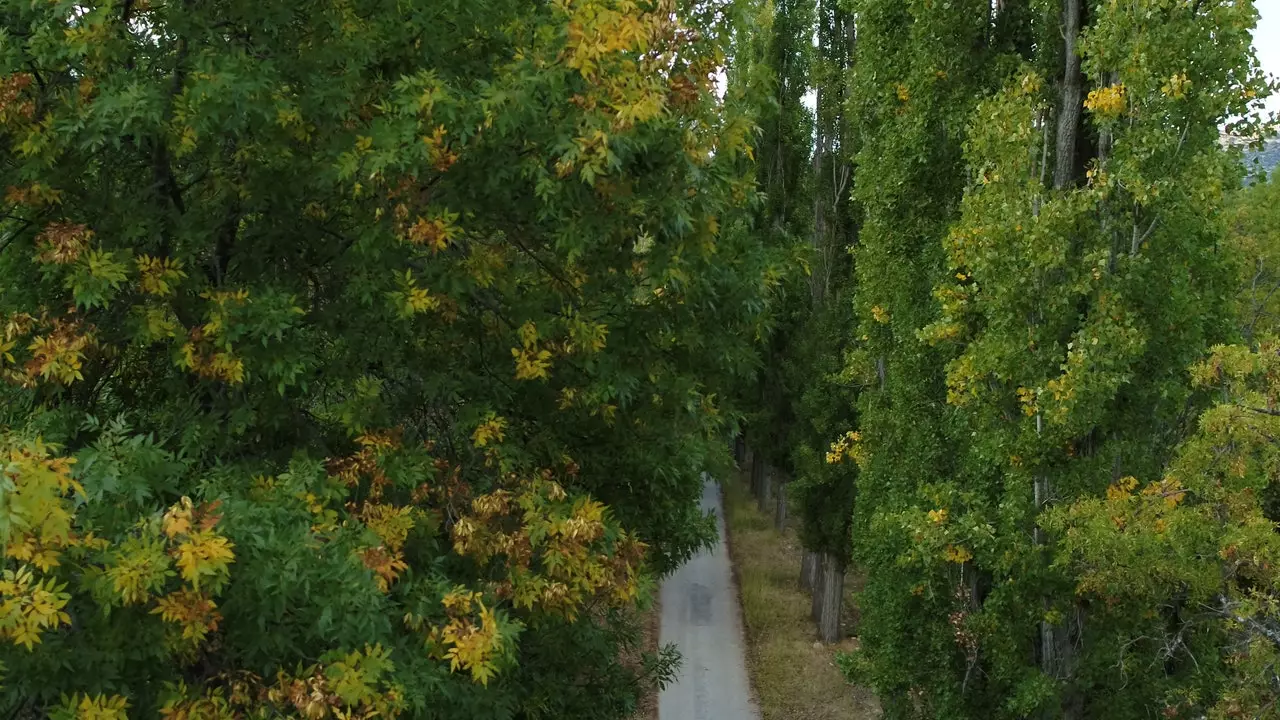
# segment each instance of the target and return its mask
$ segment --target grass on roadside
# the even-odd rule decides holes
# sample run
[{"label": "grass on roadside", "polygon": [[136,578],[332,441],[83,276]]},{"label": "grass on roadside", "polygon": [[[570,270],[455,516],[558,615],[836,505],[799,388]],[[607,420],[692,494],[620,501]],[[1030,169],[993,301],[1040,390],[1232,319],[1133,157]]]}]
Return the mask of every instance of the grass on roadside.
[{"label": "grass on roadside", "polygon": [[[660,618],[660,604],[655,600],[652,607],[641,617],[642,626],[640,646],[635,653],[629,653],[624,656],[624,662],[639,664],[639,653],[657,653],[659,646]],[[638,706],[635,713],[631,716],[629,720],[658,720],[658,687],[652,686],[644,689],[638,701]]]},{"label": "grass on roadside", "polygon": [[815,626],[810,619],[810,596],[798,584],[801,548],[792,531],[780,534],[773,529],[773,518],[760,514],[742,476],[722,483],[730,550],[742,601],[750,674],[764,720],[867,720],[880,717],[879,705],[869,690],[849,685],[835,663],[836,653],[853,649],[857,640],[849,638],[837,645],[825,646],[817,642]]}]

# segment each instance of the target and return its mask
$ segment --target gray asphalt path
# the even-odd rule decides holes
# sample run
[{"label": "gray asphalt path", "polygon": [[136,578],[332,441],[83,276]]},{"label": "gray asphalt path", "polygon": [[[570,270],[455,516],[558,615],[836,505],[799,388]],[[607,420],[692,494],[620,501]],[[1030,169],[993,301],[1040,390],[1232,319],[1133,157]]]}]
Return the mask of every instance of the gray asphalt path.
[{"label": "gray asphalt path", "polygon": [[723,514],[718,484],[704,475],[702,509],[715,512],[720,537],[713,550],[700,552],[665,581],[661,590],[661,644],[675,643],[684,659],[677,680],[659,695],[659,720],[759,720],[760,714],[751,696],[746,666],[740,606],[733,582],[725,539]]}]

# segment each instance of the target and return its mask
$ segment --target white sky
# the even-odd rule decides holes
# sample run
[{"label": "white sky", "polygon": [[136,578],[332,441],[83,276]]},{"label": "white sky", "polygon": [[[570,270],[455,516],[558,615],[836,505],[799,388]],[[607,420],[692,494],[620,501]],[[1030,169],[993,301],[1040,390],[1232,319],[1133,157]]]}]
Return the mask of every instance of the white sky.
[{"label": "white sky", "polygon": [[[1280,0],[1256,0],[1255,4],[1260,14],[1260,18],[1254,37],[1254,45],[1263,70],[1272,76],[1280,75]],[[1274,95],[1268,101],[1267,106],[1270,111],[1280,112],[1280,96]]]}]

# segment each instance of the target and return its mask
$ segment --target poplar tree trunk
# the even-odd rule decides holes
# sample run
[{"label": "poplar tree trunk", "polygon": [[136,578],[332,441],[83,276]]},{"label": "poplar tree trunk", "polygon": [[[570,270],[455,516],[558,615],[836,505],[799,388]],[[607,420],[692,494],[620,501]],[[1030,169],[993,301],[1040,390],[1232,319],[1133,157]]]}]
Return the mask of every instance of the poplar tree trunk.
[{"label": "poplar tree trunk", "polygon": [[751,475],[751,488],[753,496],[759,501],[762,493],[762,485],[764,478],[764,460],[759,451],[752,452]]},{"label": "poplar tree trunk", "polygon": [[771,466],[766,464],[763,470],[763,475],[761,485],[761,492],[758,498],[758,508],[762,514],[766,515],[770,512],[773,500],[774,487],[773,486],[776,473],[775,469]]},{"label": "poplar tree trunk", "polygon": [[816,582],[818,559],[818,554],[808,550],[804,550],[802,557],[800,579],[800,584],[803,589],[808,590],[813,590]]},{"label": "poplar tree trunk", "polygon": [[814,564],[814,579],[811,598],[811,620],[816,624],[820,621],[821,615],[822,600],[826,578],[823,567],[823,553],[815,553]]},{"label": "poplar tree trunk", "polygon": [[[1083,14],[1082,0],[1063,0],[1064,73],[1062,77],[1055,148],[1054,188],[1059,190],[1069,187],[1076,181],[1076,150],[1082,117],[1082,77],[1077,45]],[[1075,640],[1081,630],[1082,619],[1077,613],[1056,626],[1042,621],[1040,629],[1041,670],[1048,676],[1066,684],[1058,715],[1064,720],[1077,720],[1083,716],[1083,701],[1074,685],[1077,657]],[[1052,501],[1053,484],[1046,474],[1035,480],[1035,500],[1037,509],[1045,509]],[[1037,544],[1044,544],[1048,541],[1042,530],[1036,528],[1034,537]],[[1046,611],[1051,606],[1051,600],[1046,596],[1043,601]],[[1037,432],[1041,420],[1037,417]]]},{"label": "poplar tree trunk", "polygon": [[1080,58],[1076,50],[1082,15],[1082,0],[1063,0],[1063,29],[1065,40],[1065,52],[1064,73],[1062,78],[1055,153],[1054,187],[1061,190],[1074,181],[1076,147],[1082,113],[1082,91]]},{"label": "poplar tree trunk", "polygon": [[844,565],[834,553],[823,553],[821,563],[821,592],[815,592],[817,608],[817,623],[819,639],[828,644],[836,642],[840,639],[840,622],[844,584]]},{"label": "poplar tree trunk", "polygon": [[815,190],[813,204],[813,230],[812,245],[814,249],[814,265],[810,279],[812,300],[814,307],[821,306],[826,295],[829,272],[827,265],[827,249],[826,226],[824,214],[825,197],[823,191],[823,162],[826,149],[826,140],[821,116],[823,100],[822,88],[815,88],[816,127],[816,143],[813,158],[813,172],[815,180]]},{"label": "poplar tree trunk", "polygon": [[780,533],[785,531],[787,518],[787,500],[786,483],[779,477],[775,488],[776,500],[775,498],[774,519],[775,530]]}]

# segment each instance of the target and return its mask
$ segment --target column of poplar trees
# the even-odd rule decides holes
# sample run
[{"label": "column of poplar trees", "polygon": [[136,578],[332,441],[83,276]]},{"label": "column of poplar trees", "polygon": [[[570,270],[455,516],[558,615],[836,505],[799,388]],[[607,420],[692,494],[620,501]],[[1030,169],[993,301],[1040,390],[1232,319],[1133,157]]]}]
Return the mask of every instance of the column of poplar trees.
[{"label": "column of poplar trees", "polygon": [[[1269,92],[1249,48],[1256,12],[1251,2],[1137,0],[1133,2],[933,0],[814,3],[813,58],[808,84],[816,99],[810,152],[812,217],[790,226],[811,238],[807,283],[811,302],[792,327],[786,379],[791,421],[787,437],[806,554],[801,582],[815,589],[815,615],[825,640],[834,636],[819,610],[831,576],[815,568],[851,560],[867,582],[860,596],[862,650],[847,663],[852,676],[877,688],[889,717],[1262,717],[1271,709],[1280,683],[1259,670],[1278,636],[1274,588],[1223,566],[1223,592],[1197,595],[1183,578],[1195,568],[1217,574],[1220,557],[1180,551],[1182,566],[1147,573],[1148,593],[1103,584],[1109,565],[1135,567],[1143,547],[1116,506],[1137,497],[1164,497],[1171,514],[1191,495],[1163,473],[1192,465],[1181,448],[1211,398],[1193,385],[1189,369],[1215,345],[1237,337],[1232,305],[1237,272],[1225,241],[1224,200],[1242,175],[1237,156],[1219,145],[1219,129],[1256,133],[1258,100]],[[1153,523],[1148,545],[1193,541],[1161,537],[1172,517]],[[1220,377],[1221,359],[1197,376]],[[1219,500],[1218,518],[1240,510]],[[1223,558],[1240,552],[1224,539]],[[1249,608],[1233,619],[1222,607]]]}]

